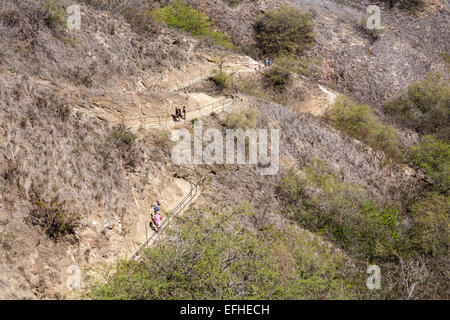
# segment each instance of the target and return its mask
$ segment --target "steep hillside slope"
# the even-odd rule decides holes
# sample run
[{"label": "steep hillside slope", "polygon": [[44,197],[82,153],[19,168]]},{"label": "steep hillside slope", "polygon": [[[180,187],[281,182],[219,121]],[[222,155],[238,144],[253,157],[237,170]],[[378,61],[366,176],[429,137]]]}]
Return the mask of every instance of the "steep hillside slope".
[{"label": "steep hillside slope", "polygon": [[[409,83],[423,78],[427,72],[439,70],[446,71],[446,64],[442,56],[449,51],[449,20],[450,9],[447,1],[428,1],[429,5],[415,14],[402,9],[396,4],[392,9],[386,1],[346,0],[342,1],[328,0],[252,1],[239,1],[237,6],[229,6],[222,0],[207,2],[196,0],[189,0],[192,4],[208,12],[221,29],[230,34],[236,42],[255,55],[255,51],[249,50],[254,44],[254,18],[261,13],[284,4],[295,6],[311,14],[316,25],[315,32],[317,45],[308,53],[309,59],[318,63],[312,66],[315,80],[341,90],[357,97],[362,101],[380,105],[406,88]],[[373,37],[362,29],[361,18],[368,15],[366,10],[369,5],[378,5],[381,9],[381,23],[382,31],[378,38]]]},{"label": "steep hillside slope", "polygon": [[[200,193],[184,218],[175,221],[172,232],[165,232],[166,256],[156,254],[149,262],[182,258],[187,251],[189,268],[199,267],[201,278],[206,276],[196,253],[188,250],[190,230],[197,236],[210,232],[210,225],[236,209],[245,214],[219,224],[206,253],[212,260],[224,257],[212,254],[216,236],[235,241],[224,252],[239,244],[245,248],[237,253],[249,274],[252,269],[245,264],[255,243],[275,250],[255,251],[271,260],[265,265],[273,283],[283,285],[276,295],[270,289],[260,294],[248,289],[254,285],[243,278],[236,295],[222,295],[205,285],[198,296],[168,286],[167,295],[143,295],[127,289],[128,282],[115,284],[114,290],[94,291],[102,297],[161,298],[329,298],[448,298],[446,257],[441,254],[448,244],[442,231],[444,241],[426,238],[431,234],[414,237],[423,220],[428,207],[412,210],[410,205],[432,189],[432,180],[403,157],[395,158],[329,126],[321,117],[342,92],[381,108],[376,109],[382,124],[390,118],[381,112],[384,103],[431,70],[449,71],[442,54],[449,52],[448,2],[434,1],[416,16],[380,1],[384,31],[377,40],[360,29],[360,19],[370,1],[242,0],[231,6],[229,1],[185,0],[210,18],[213,30],[225,31],[236,47],[234,51],[220,46],[210,37],[200,36],[153,21],[152,10],[174,2],[168,1],[32,0],[1,0],[0,13],[0,299],[55,299],[76,297],[93,292],[87,274],[98,267],[122,268],[120,261],[129,257],[153,232],[149,227],[153,205],[159,200],[165,216],[190,191],[190,184],[180,176],[171,158],[171,129],[182,128],[192,132],[196,119],[152,127],[147,125],[146,118],[171,116],[175,107],[186,107],[188,112],[224,98],[233,99],[233,109],[201,113],[204,130],[214,128],[225,134],[229,128],[280,129],[280,167],[274,176],[262,176],[257,165],[220,164],[192,166],[203,176]],[[293,87],[276,93],[263,83],[267,70],[258,72],[258,60],[265,59],[255,45],[255,19],[259,14],[288,3],[312,14],[316,32],[315,45],[300,58],[310,61],[305,69],[293,76]],[[372,293],[365,289],[366,267],[373,262],[383,265],[388,279],[383,291]],[[67,7],[75,2],[81,7],[81,30],[66,29]],[[72,289],[67,283],[74,276],[72,266],[81,271],[83,293]],[[448,220],[443,214],[421,229],[441,230]],[[152,280],[182,273],[173,262]],[[399,126],[398,133],[412,145],[421,137]],[[227,283],[228,265],[221,272],[224,293],[236,289]],[[306,276],[303,280],[295,290],[290,291],[290,280]],[[130,265],[139,274],[143,264]],[[445,207],[446,200],[432,204]],[[433,244],[434,248],[423,247],[424,242]]]}]

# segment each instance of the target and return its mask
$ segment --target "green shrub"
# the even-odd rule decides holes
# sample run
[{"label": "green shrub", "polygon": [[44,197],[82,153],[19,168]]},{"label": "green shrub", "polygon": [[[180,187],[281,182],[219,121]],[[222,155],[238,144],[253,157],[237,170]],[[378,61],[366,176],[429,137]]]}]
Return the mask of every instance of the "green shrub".
[{"label": "green shrub", "polygon": [[439,257],[444,258],[448,255],[450,240],[450,219],[449,215],[450,201],[449,195],[444,195],[434,192],[429,192],[421,199],[415,202],[410,208],[411,214],[415,221],[416,222],[414,230],[414,241],[416,245],[423,250],[426,254],[430,254],[434,257]]},{"label": "green shrub", "polygon": [[326,120],[338,129],[343,131],[353,137],[366,143],[375,149],[384,151],[388,155],[395,158],[400,157],[398,138],[396,132],[391,126],[383,125],[379,119],[373,113],[372,108],[368,105],[361,105],[350,99],[345,97],[338,99],[333,107],[327,110],[324,116]]},{"label": "green shrub", "polygon": [[369,29],[367,26],[367,17],[362,17],[359,25],[361,30],[366,34],[370,36],[372,40],[378,40],[382,33],[383,33],[384,29]]},{"label": "green shrub", "polygon": [[385,107],[386,112],[391,115],[402,124],[415,130],[421,134],[436,134],[439,138],[450,139],[450,130],[448,124],[450,120],[450,86],[447,79],[446,81],[440,73],[435,73],[429,75],[423,80],[409,86],[406,92],[395,99]]},{"label": "green shrub", "polygon": [[276,90],[279,91],[283,91],[292,83],[291,72],[292,71],[287,68],[286,68],[282,65],[277,64],[268,70],[264,72],[264,79],[267,84],[272,87]]},{"label": "green shrub", "polygon": [[198,118],[194,118],[192,119],[191,120],[191,124],[194,125],[195,123],[196,122],[200,120]]},{"label": "green shrub", "polygon": [[400,236],[396,227],[398,210],[389,206],[380,207],[375,204],[374,200],[367,196],[363,190],[355,186],[341,182],[319,162],[308,167],[302,172],[290,171],[283,177],[280,189],[283,200],[286,205],[285,212],[288,216],[292,216],[304,227],[314,232],[324,233],[328,238],[337,242],[343,248],[359,258],[370,260],[390,257],[393,253],[392,247]]},{"label": "green shrub", "polygon": [[[339,181],[322,162],[318,161],[300,171],[291,170],[284,175],[280,187],[280,200],[284,205],[282,212],[305,228],[320,234],[333,241],[351,257],[360,270],[350,276],[360,287],[360,293],[363,298],[402,299],[416,298],[423,299],[447,297],[449,288],[448,282],[449,218],[449,195],[430,191],[406,207],[407,212],[402,214],[402,218],[408,213],[408,219],[400,219],[397,209],[390,206],[379,206],[361,188]],[[366,271],[367,263],[379,265],[384,274],[381,290],[368,294],[365,290],[365,281],[358,276]],[[417,289],[413,291],[406,281],[417,282]]]},{"label": "green shrub", "polygon": [[240,4],[243,0],[224,0],[224,2],[226,2],[229,6],[234,7],[235,7]]},{"label": "green shrub", "polygon": [[114,128],[111,138],[114,141],[118,147],[128,147],[132,146],[136,139],[135,135],[130,132],[124,125],[120,124]]},{"label": "green shrub", "polygon": [[237,87],[239,91],[245,94],[259,98],[259,99],[270,100],[271,96],[266,89],[259,86],[257,82],[253,81],[241,81],[237,83]]},{"label": "green shrub", "polygon": [[441,53],[442,59],[448,64],[450,64],[450,54],[446,52],[442,52],[444,53]]},{"label": "green shrub", "polygon": [[228,129],[252,129],[256,127],[258,123],[259,119],[259,113],[256,111],[248,110],[244,112],[232,112],[228,114],[224,125]]},{"label": "green shrub", "polygon": [[308,66],[308,62],[298,59],[293,56],[281,55],[283,56],[279,56],[275,59],[276,63],[271,66],[271,68],[264,70],[264,79],[267,85],[272,88],[279,92],[283,92],[292,82],[292,74],[297,73],[305,74]]},{"label": "green shrub", "polygon": [[176,0],[173,4],[153,11],[152,16],[156,21],[165,23],[169,26],[183,30],[194,36],[213,38],[218,44],[231,49],[233,46],[228,40],[227,36],[220,32],[213,31],[211,28],[211,23],[204,14],[189,6],[183,4],[182,0]]},{"label": "green shrub", "polygon": [[0,231],[0,248],[1,248],[5,250],[10,250],[12,247],[12,243],[15,239],[15,235],[10,232],[6,231]]},{"label": "green shrub", "polygon": [[211,79],[221,91],[232,86],[233,82],[233,74],[228,74],[224,71],[217,71],[211,78]]},{"label": "green shrub", "polygon": [[63,209],[61,204],[54,199],[49,203],[39,199],[34,200],[34,207],[30,212],[26,220],[26,222],[32,225],[41,227],[47,235],[47,236],[56,241],[57,241],[69,235],[77,241],[76,230],[80,225],[80,214],[69,212]]},{"label": "green shrub", "polygon": [[44,17],[44,21],[47,27],[54,31],[58,33],[62,32],[66,26],[67,15],[62,2],[59,0],[40,0],[40,4],[43,9],[45,13]]},{"label": "green shrub", "polygon": [[189,215],[189,220],[184,219],[178,230],[172,235],[146,251],[139,263],[119,263],[109,284],[99,284],[94,286],[91,294],[99,299],[165,299],[185,299],[189,300],[220,299],[316,299],[321,297],[330,298],[348,298],[352,296],[352,287],[345,275],[346,271],[341,257],[330,253],[329,249],[321,246],[293,228],[286,227],[282,232],[268,225],[261,233],[254,233],[242,227],[242,222],[247,216],[256,214],[244,206],[230,213]]},{"label": "green shrub", "polygon": [[416,146],[412,148],[412,152],[411,161],[417,166],[425,171],[426,175],[430,177],[435,184],[437,190],[445,193],[448,192],[450,184],[450,144],[444,141],[435,138],[435,137],[428,135],[424,137],[422,142]]},{"label": "green shrub", "polygon": [[315,33],[313,33],[314,25],[309,14],[306,14],[297,9],[286,6],[284,6],[277,10],[269,10],[256,19],[257,44],[264,54],[274,56],[286,54],[287,55],[299,55],[312,46],[314,42]]}]

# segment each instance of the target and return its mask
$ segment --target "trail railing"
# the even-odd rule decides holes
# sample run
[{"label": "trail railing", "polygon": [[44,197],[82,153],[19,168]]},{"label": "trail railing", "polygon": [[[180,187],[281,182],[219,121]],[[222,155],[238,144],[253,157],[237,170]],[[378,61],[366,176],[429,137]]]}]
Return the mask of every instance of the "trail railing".
[{"label": "trail railing", "polygon": [[[194,169],[183,166],[178,166],[179,172],[179,176],[186,180],[190,185],[190,192],[168,213],[166,218],[162,222],[159,231],[154,233],[149,237],[146,240],[129,259],[129,262],[134,261],[140,261],[142,252],[149,247],[160,238],[163,233],[173,222],[175,218],[179,216],[183,211],[192,201],[196,196],[198,192],[198,187],[201,181],[202,176],[199,172]],[[187,172],[195,173],[196,177],[195,183],[190,180],[184,175],[182,173],[183,170]]]},{"label": "trail railing", "polygon": [[[235,104],[235,99],[227,97],[218,101],[208,104],[202,106],[198,108],[194,109],[188,111],[185,121],[193,119],[202,116],[211,114],[215,112],[223,112],[227,110],[232,108]],[[179,122],[174,121],[173,117],[170,113],[166,115],[149,116],[143,117],[129,118],[125,118],[112,122],[115,123],[138,122],[138,124],[144,128],[152,128],[165,126],[178,123]]]}]

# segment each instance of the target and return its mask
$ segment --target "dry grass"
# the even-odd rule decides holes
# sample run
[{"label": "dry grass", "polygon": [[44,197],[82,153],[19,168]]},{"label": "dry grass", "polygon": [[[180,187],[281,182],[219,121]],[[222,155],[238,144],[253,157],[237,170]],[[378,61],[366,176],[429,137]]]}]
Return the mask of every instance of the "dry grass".
[{"label": "dry grass", "polygon": [[[133,4],[115,9],[103,8],[101,12],[96,6],[82,5],[81,31],[71,32],[66,28],[66,7],[74,3],[66,0],[44,0],[40,1],[28,0],[19,1],[11,0],[1,0],[0,5],[0,57],[1,65],[11,71],[27,75],[88,88],[115,85],[116,78],[133,83],[137,77],[148,77],[148,73],[179,67],[190,58],[184,47],[186,36],[172,32],[162,35],[162,28],[151,21],[151,17]],[[90,1],[79,0],[78,3],[83,4]]]},{"label": "dry grass", "polygon": [[136,171],[151,170],[153,163],[142,159],[150,157],[140,140],[133,138],[126,128],[118,129],[74,111],[71,103],[42,88],[25,81],[16,80],[0,75],[0,100],[5,103],[0,110],[0,130],[2,134],[0,140],[0,185],[4,186],[1,191],[9,196],[4,198],[12,199],[9,205],[13,206],[24,201],[32,203],[36,194],[44,195],[49,199],[55,199],[63,206],[81,214],[88,214],[93,208],[102,207],[114,214],[122,214],[126,212],[130,202],[126,176],[127,171]]}]

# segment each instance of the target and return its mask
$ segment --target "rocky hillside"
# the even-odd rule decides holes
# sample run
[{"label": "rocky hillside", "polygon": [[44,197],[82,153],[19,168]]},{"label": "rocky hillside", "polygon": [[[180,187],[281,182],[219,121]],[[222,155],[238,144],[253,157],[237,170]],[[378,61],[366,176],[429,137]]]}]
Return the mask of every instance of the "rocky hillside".
[{"label": "rocky hillside", "polygon": [[[321,0],[317,1],[308,0],[274,1],[240,1],[238,6],[230,7],[220,0],[208,2],[192,0],[188,2],[206,11],[221,29],[231,34],[236,43],[244,47],[253,42],[255,32],[252,24],[256,16],[260,13],[287,3],[312,14],[316,27],[318,45],[309,54],[312,58],[320,61],[315,74],[315,79],[356,96],[362,100],[380,105],[406,88],[408,84],[424,77],[427,72],[447,69],[442,55],[449,51],[448,35],[440,31],[449,29],[449,15],[448,4],[444,1],[430,1],[429,7],[414,15],[397,5],[391,8],[389,3],[360,0],[346,1]],[[366,7],[376,4],[381,8],[382,32],[375,38],[362,29],[361,19],[366,13]]]},{"label": "rocky hillside", "polygon": [[[0,299],[122,298],[143,299],[187,298],[331,299],[336,298],[371,299],[448,298],[447,267],[448,204],[446,142],[435,142],[436,149],[422,151],[423,132],[385,112],[390,101],[432,71],[442,72],[442,89],[430,89],[436,96],[424,99],[443,106],[437,118],[448,118],[449,9],[447,1],[429,1],[414,13],[385,1],[379,2],[383,31],[375,36],[360,25],[370,1],[294,0],[181,1],[23,0],[2,0],[0,10]],[[165,236],[160,255],[150,250],[143,262],[156,263],[158,275],[142,273],[141,264],[115,269],[119,261],[128,258],[154,231],[149,228],[150,214],[156,201],[161,202],[164,217],[191,189],[170,158],[174,143],[170,138],[172,129],[183,128],[192,133],[194,121],[202,119],[204,130],[214,128],[225,134],[227,129],[280,129],[280,170],[273,176],[261,176],[258,166],[217,164],[193,166],[203,177],[199,196]],[[266,58],[255,23],[261,16],[285,7],[307,13],[315,28],[311,46],[292,56],[274,53],[275,65],[258,72],[258,62]],[[380,264],[387,278],[384,290],[372,292],[365,289],[367,264]],[[156,125],[146,120],[168,116],[184,105],[192,121]],[[133,276],[106,289],[102,272],[104,267]],[[81,29],[67,29],[67,8],[74,3],[80,7]],[[185,292],[185,288],[206,274],[223,281],[213,290],[207,284]],[[232,97],[234,109],[210,112],[202,107]],[[163,277],[180,274],[174,262],[197,271],[185,276],[186,285]],[[74,276],[73,266],[82,273],[81,291],[67,285]],[[243,214],[222,223],[225,227],[210,227],[235,210]],[[262,258],[263,275],[244,263]],[[168,282],[167,290],[152,290],[155,279]],[[149,288],[126,289],[137,279],[149,284]],[[353,100],[353,109],[338,113],[348,105],[339,99],[344,95]],[[198,235],[211,233],[211,242],[198,242]],[[173,6],[190,18],[170,16]],[[282,286],[273,290],[260,285],[265,282]],[[217,263],[217,269],[206,271],[201,267]],[[235,260],[239,264],[223,268],[224,262]]]}]

